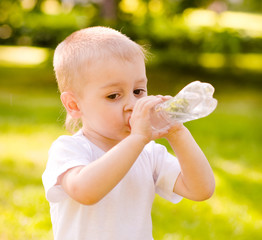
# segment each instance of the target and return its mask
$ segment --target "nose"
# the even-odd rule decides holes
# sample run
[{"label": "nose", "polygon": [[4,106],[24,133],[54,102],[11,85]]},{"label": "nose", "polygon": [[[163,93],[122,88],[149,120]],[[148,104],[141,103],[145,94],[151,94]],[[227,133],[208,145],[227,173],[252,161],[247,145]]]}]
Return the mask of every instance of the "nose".
[{"label": "nose", "polygon": [[137,100],[137,99],[134,95],[130,95],[132,96],[128,97],[124,106],[124,111],[133,111],[133,109]]}]

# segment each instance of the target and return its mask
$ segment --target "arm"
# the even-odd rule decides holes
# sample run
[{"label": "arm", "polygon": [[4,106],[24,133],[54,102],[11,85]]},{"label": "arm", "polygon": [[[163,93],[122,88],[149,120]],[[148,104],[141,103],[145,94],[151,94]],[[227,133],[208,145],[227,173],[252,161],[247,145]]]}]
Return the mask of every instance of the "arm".
[{"label": "arm", "polygon": [[179,161],[181,168],[181,172],[175,184],[173,191],[178,194],[192,200],[198,201],[205,200],[211,197],[214,191],[215,187],[215,182],[213,173],[211,168],[204,154],[193,138],[188,129],[181,124],[179,124],[172,127],[166,137],[169,143],[173,149]]},{"label": "arm", "polygon": [[145,140],[141,136],[137,135],[130,135],[110,150],[104,155],[100,158],[86,166],[81,166],[70,169],[62,175],[59,179],[62,186],[67,193],[75,200],[83,204],[88,205],[96,203],[112,190],[125,175],[131,167],[139,155],[143,148],[145,144]]}]

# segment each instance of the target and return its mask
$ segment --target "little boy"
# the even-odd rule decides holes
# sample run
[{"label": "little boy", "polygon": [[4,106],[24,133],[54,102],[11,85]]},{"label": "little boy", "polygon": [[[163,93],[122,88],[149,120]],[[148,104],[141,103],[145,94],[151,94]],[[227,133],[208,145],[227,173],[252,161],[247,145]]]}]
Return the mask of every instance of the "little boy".
[{"label": "little boy", "polygon": [[[78,132],[71,136],[61,136],[51,145],[47,167],[42,177],[47,199],[50,203],[54,236],[55,240],[82,240],[86,239],[99,240],[152,240],[151,207],[156,193],[174,203],[178,202],[184,197],[198,201],[208,199],[213,193],[215,184],[212,170],[205,156],[187,129],[181,123],[164,130],[156,131],[151,127],[150,118],[150,113],[155,105],[169,98],[161,96],[147,96],[147,79],[145,69],[145,52],[143,48],[118,31],[103,27],[92,27],[75,32],[63,41],[57,48],[54,55],[54,67],[61,96],[61,100],[67,112],[66,126],[72,129],[81,128]],[[154,142],[158,138],[166,138],[176,154],[177,158],[167,152],[165,147]]]}]

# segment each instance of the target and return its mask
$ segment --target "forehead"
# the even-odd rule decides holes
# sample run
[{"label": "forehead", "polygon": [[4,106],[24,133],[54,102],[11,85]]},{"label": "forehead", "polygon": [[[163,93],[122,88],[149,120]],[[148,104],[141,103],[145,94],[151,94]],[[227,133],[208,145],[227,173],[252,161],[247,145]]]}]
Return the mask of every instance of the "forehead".
[{"label": "forehead", "polygon": [[114,58],[106,60],[100,60],[93,63],[85,68],[83,76],[84,80],[87,85],[94,85],[101,88],[105,88],[110,86],[113,87],[126,83],[135,83],[139,84],[146,83],[147,79],[146,80],[146,75],[144,59],[141,57],[137,57],[130,61]]}]

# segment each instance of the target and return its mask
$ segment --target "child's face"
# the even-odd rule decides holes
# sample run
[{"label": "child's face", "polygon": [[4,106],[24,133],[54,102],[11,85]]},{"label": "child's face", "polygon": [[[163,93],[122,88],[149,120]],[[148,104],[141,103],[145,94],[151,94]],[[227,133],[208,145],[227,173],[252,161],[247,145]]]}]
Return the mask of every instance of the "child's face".
[{"label": "child's face", "polygon": [[83,89],[83,93],[79,103],[79,107],[82,115],[83,128],[84,134],[92,140],[97,143],[101,142],[108,147],[112,147],[124,138],[128,136],[131,132],[129,121],[135,104],[138,99],[147,95],[147,81],[144,60],[140,57],[136,57],[133,62],[117,60],[112,58],[108,61],[102,61],[91,66],[86,75],[83,75],[87,82]]}]

